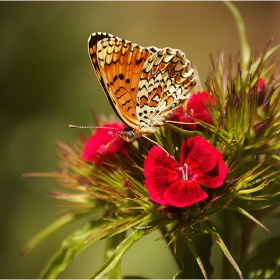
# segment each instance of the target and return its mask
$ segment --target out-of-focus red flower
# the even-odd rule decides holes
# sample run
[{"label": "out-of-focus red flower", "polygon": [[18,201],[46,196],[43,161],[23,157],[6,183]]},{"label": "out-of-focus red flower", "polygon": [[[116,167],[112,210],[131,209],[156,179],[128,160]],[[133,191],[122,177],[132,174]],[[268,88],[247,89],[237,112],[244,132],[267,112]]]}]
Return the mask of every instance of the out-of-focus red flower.
[{"label": "out-of-focus red flower", "polygon": [[264,89],[266,85],[265,86],[265,82],[263,78],[259,78],[257,82],[258,91],[259,90],[260,90]]},{"label": "out-of-focus red flower", "polygon": [[[267,98],[267,90],[265,81],[263,78],[259,78],[255,84],[252,88],[250,94],[252,99],[255,100],[252,98],[257,98],[257,103],[259,108],[265,113],[267,113],[270,107],[270,98]],[[266,129],[269,122],[269,118],[266,119],[258,122],[253,126],[253,128],[256,135],[257,136],[262,136],[264,133]]]},{"label": "out-of-focus red flower", "polygon": [[159,204],[167,206],[184,207],[189,206],[202,200],[208,197],[208,194],[199,186],[202,185],[209,188],[217,188],[221,186],[227,175],[228,169],[220,152],[205,139],[200,136],[187,139],[181,147],[180,160],[180,164],[163,149],[158,146],[154,146],[149,152],[144,163],[144,167],[145,185],[152,200]]},{"label": "out-of-focus red flower", "polygon": [[266,84],[264,79],[260,78],[259,78],[257,82],[257,86],[258,102],[258,106],[261,106],[265,111],[265,108],[269,107],[269,103],[267,99],[265,103],[266,93]]},{"label": "out-of-focus red flower", "polygon": [[198,92],[194,94],[191,95],[186,104],[186,108],[187,112],[185,110],[183,106],[181,106],[173,113],[173,117],[171,119],[172,121],[185,122],[184,127],[191,130],[196,130],[198,125],[193,118],[193,117],[207,123],[211,123],[213,121],[212,120],[205,104],[210,102],[214,105],[214,100],[213,96],[208,93],[204,91],[202,92]]},{"label": "out-of-focus red flower", "polygon": [[81,158],[89,162],[94,162],[101,165],[105,161],[107,161],[114,157],[115,154],[119,154],[121,153],[126,154],[126,147],[128,143],[120,137],[118,137],[118,133],[124,129],[124,126],[118,123],[106,123],[101,127],[96,129],[95,133],[91,135],[91,136],[86,142],[82,153]]}]

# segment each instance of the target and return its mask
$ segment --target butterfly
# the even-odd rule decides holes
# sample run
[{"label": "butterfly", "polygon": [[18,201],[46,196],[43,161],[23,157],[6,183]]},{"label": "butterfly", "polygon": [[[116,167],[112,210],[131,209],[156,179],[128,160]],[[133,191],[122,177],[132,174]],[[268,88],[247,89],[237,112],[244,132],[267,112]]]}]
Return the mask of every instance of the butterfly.
[{"label": "butterfly", "polygon": [[159,49],[155,47],[143,47],[131,42],[107,33],[96,32],[90,36],[88,41],[89,55],[98,79],[112,107],[117,115],[128,127],[123,130],[119,135],[128,142],[132,142],[136,139],[153,133],[166,122],[174,110],[184,103],[190,95],[190,91],[196,83],[196,77],[188,59],[186,59],[185,54],[177,49],[167,48]]}]

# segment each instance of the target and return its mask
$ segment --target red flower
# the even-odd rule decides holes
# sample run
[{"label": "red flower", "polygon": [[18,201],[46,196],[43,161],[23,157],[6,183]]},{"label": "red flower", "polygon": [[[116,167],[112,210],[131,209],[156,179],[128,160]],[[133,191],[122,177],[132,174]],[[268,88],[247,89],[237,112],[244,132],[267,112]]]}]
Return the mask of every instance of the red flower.
[{"label": "red flower", "polygon": [[[82,153],[81,158],[89,162],[94,162],[98,164],[103,164],[104,160],[107,161],[114,157],[115,154],[122,153],[126,153],[125,147],[127,146],[127,142],[120,137],[118,137],[118,133],[124,129],[124,127],[117,123],[107,123],[100,128],[96,129],[95,133],[87,140]],[[101,128],[105,126],[107,128]]]},{"label": "red flower", "polygon": [[209,188],[217,188],[221,186],[227,174],[228,169],[224,162],[221,154],[201,136],[187,139],[181,147],[180,163],[158,146],[154,146],[149,152],[144,163],[144,167],[145,185],[152,200],[162,205],[168,206],[183,207],[189,206],[202,200],[208,197],[207,193],[201,189],[200,184]]},{"label": "red flower", "polygon": [[[258,105],[265,114],[267,114],[270,107],[270,98],[267,97],[267,90],[265,81],[263,78],[259,78],[256,83],[252,88],[250,93],[253,101],[253,103],[255,99],[257,96],[257,103]],[[257,137],[262,136],[267,128],[267,126],[269,122],[269,118],[266,118],[268,119],[258,121],[253,127],[255,133]]]},{"label": "red flower", "polygon": [[270,98],[267,98],[267,90],[265,81],[263,78],[259,78],[255,84],[252,87],[250,91],[250,97],[253,103],[254,101],[255,103],[255,99],[257,99],[257,105],[262,108],[266,113],[269,108],[270,102]]},{"label": "red flower", "polygon": [[259,78],[257,82],[257,87],[258,101],[258,105],[265,109],[266,107],[268,110],[269,104],[269,99],[268,101],[267,99],[265,103],[266,94],[266,87],[265,80],[261,78]]},{"label": "red flower", "polygon": [[265,82],[263,78],[259,78],[257,82],[257,84],[258,90],[262,90],[266,87]]},{"label": "red flower", "polygon": [[203,91],[202,93],[198,92],[194,94],[191,95],[187,102],[186,107],[188,113],[186,113],[183,107],[184,106],[180,106],[173,114],[172,120],[174,121],[190,123],[183,125],[188,129],[193,130],[197,130],[197,125],[192,117],[198,119],[207,123],[211,123],[213,121],[212,120],[205,104],[205,103],[210,102],[214,105],[214,100],[213,96],[210,96],[207,92]]}]

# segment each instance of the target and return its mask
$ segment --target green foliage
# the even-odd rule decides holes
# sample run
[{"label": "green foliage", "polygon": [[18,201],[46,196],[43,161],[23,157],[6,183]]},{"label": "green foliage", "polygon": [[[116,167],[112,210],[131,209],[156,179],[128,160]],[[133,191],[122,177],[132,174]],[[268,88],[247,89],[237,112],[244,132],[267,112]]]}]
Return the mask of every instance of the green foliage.
[{"label": "green foliage", "polygon": [[116,249],[100,268],[93,274],[92,279],[95,278],[100,278],[105,275],[111,270],[115,268],[115,266],[119,264],[124,253],[134,244],[139,240],[146,234],[145,231],[141,230],[135,230],[126,238],[119,244]]},{"label": "green foliage", "polygon": [[74,258],[90,245],[92,243],[98,240],[101,237],[98,234],[87,243],[84,242],[95,233],[102,230],[106,226],[110,223],[107,221],[100,220],[91,221],[86,223],[83,228],[76,231],[71,234],[66,238],[63,241],[60,248],[47,266],[45,267],[40,276],[40,278],[45,279],[45,278],[52,279],[57,278],[62,271],[72,262]]},{"label": "green foliage", "polygon": [[259,279],[264,279],[273,278],[274,273],[278,271],[280,267],[280,236],[276,236],[278,237],[271,238],[261,243],[251,252],[250,256],[243,266],[242,266],[244,274],[246,278]]},{"label": "green foliage", "polygon": [[175,275],[175,279],[197,279],[208,278],[213,274],[214,270],[212,265],[210,261],[212,242],[211,236],[200,227],[189,231],[185,234],[178,233],[176,238],[176,246],[175,248],[176,252],[175,256],[180,262],[182,269],[180,272]]}]

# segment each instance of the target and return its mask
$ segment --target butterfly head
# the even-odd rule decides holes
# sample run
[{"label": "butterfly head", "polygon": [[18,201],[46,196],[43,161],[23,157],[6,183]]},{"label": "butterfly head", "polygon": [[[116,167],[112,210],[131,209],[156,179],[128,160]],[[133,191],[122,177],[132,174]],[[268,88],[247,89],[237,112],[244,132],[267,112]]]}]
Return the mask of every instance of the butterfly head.
[{"label": "butterfly head", "polygon": [[118,135],[126,141],[128,142],[132,142],[138,138],[141,138],[143,136],[142,133],[135,131],[136,130],[129,127],[128,127],[124,129],[123,130],[123,131]]}]

